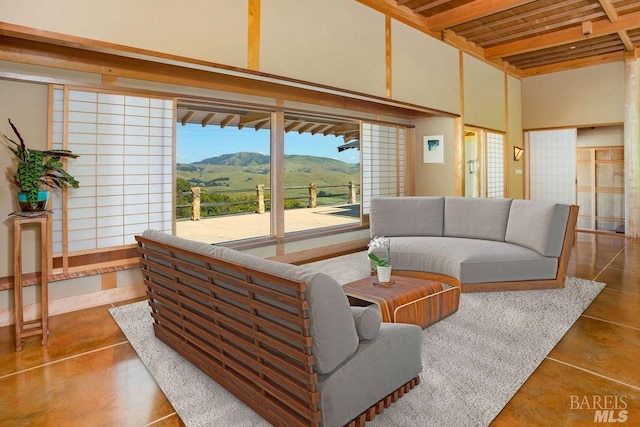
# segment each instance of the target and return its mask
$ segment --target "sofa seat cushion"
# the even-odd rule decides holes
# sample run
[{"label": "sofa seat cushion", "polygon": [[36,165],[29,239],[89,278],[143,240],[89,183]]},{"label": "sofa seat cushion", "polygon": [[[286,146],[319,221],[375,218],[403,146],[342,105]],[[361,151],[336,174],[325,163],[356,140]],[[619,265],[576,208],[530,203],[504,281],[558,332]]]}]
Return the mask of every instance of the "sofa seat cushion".
[{"label": "sofa seat cushion", "polygon": [[510,243],[485,240],[445,237],[391,237],[392,263],[394,270],[421,271],[442,274],[452,277],[463,283],[481,283],[511,281],[555,279],[558,265],[557,258],[543,256],[533,250]]},{"label": "sofa seat cushion", "polygon": [[320,393],[320,406],[323,416],[323,426],[343,426],[378,401],[418,375],[422,369],[421,351],[422,347],[422,331],[419,326],[399,323],[382,323],[380,330],[374,339],[361,341],[356,353],[343,363],[336,371],[326,375],[318,375],[318,389]]},{"label": "sofa seat cushion", "polygon": [[371,199],[370,212],[370,236],[442,236],[444,223],[444,207],[445,199],[441,197],[377,197]]},{"label": "sofa seat cushion", "polygon": [[498,199],[455,197],[446,197],[444,207],[444,236],[500,241],[504,242],[512,199]]},{"label": "sofa seat cushion", "polygon": [[[356,351],[359,341],[348,300],[341,287],[333,278],[303,266],[298,266],[269,260],[228,248],[189,240],[154,230],[148,230],[143,233],[144,237],[194,252],[231,262],[263,272],[291,279],[304,281],[307,286],[306,297],[309,302],[309,316],[311,320],[310,333],[313,339],[313,351],[315,358],[314,370],[318,373],[327,373],[332,371],[341,363]],[[256,277],[254,282],[263,286],[274,286]],[[278,305],[279,301],[268,301],[268,303]],[[231,287],[220,282],[219,286]]]}]

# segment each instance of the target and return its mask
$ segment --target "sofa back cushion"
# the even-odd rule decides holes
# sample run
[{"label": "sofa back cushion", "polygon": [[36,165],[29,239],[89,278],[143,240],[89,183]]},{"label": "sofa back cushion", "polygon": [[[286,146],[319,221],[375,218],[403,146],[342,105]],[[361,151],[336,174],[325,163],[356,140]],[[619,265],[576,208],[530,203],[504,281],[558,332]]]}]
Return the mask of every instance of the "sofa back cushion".
[{"label": "sofa back cushion", "polygon": [[570,209],[569,205],[527,200],[514,200],[511,206],[505,241],[532,249],[545,256],[554,257],[560,256],[563,244]]},{"label": "sofa back cushion", "polygon": [[504,241],[505,237],[510,208],[512,199],[499,199],[477,198],[455,197],[448,197],[445,199],[444,212],[444,236],[481,239],[499,241]]},{"label": "sofa back cushion", "polygon": [[444,197],[373,197],[370,203],[370,231],[371,237],[378,236],[394,237],[401,236],[443,236]]},{"label": "sofa back cushion", "polygon": [[[147,230],[143,233],[144,237],[179,248],[220,259],[269,274],[306,282],[305,296],[309,304],[310,334],[313,339],[312,351],[315,357],[314,370],[320,374],[329,373],[356,351],[359,343],[358,336],[348,300],[341,287],[333,278],[303,266],[296,266],[269,260],[228,248],[189,240],[154,230]],[[254,282],[263,286],[277,286],[262,278],[252,278]],[[246,272],[236,272],[225,271],[243,280]],[[271,304],[278,305],[278,301],[270,301]]]}]

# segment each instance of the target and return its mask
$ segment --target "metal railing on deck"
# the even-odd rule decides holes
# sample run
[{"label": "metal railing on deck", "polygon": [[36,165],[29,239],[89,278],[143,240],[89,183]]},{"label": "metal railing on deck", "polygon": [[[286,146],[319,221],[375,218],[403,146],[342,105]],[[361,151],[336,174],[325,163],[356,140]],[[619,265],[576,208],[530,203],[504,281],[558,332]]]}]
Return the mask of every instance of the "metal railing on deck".
[{"label": "metal railing on deck", "polygon": [[[188,217],[192,220],[198,220],[202,217],[208,217],[240,213],[254,213],[264,214],[270,204],[270,189],[261,184],[252,189],[224,190],[212,192],[205,192],[199,187],[192,187],[190,192],[177,193],[178,198],[183,198],[176,206],[176,214],[178,219]],[[353,204],[357,203],[359,184],[352,181],[347,184],[324,186],[318,187],[315,183],[311,183],[307,186],[292,186],[284,188],[285,192],[296,193],[285,198],[285,208],[314,208],[318,206],[318,199],[335,199],[326,203],[320,203],[320,205]],[[327,189],[341,189],[346,188],[346,193],[328,193]],[[206,197],[211,196],[222,200],[216,201],[202,201],[213,197]],[[302,195],[300,190],[306,190],[307,194]],[[306,205],[300,202],[305,201]]]}]

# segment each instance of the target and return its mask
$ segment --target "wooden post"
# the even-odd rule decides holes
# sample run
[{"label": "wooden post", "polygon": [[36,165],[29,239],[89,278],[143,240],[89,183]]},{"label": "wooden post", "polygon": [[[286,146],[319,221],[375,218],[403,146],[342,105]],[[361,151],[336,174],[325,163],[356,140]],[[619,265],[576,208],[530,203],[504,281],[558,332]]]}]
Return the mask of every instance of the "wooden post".
[{"label": "wooden post", "polygon": [[353,181],[350,181],[349,184],[349,198],[348,203],[351,204],[355,204],[356,202],[356,187]]},{"label": "wooden post", "polygon": [[308,207],[311,208],[315,208],[317,205],[317,184],[313,183],[309,183],[309,203]]},{"label": "wooden post", "polygon": [[201,193],[201,188],[197,187],[193,187],[191,188],[192,194],[192,213],[191,220],[197,221],[200,220],[200,215]]},{"label": "wooden post", "polygon": [[640,237],[640,188],[638,184],[640,177],[640,122],[639,118],[640,110],[640,93],[639,89],[640,81],[640,58],[635,56],[626,58],[625,65],[625,111],[624,134],[625,208],[625,235],[632,237]]},{"label": "wooden post", "polygon": [[257,213],[260,214],[264,214],[265,212],[264,190],[264,184],[260,184],[256,186],[258,204]]}]

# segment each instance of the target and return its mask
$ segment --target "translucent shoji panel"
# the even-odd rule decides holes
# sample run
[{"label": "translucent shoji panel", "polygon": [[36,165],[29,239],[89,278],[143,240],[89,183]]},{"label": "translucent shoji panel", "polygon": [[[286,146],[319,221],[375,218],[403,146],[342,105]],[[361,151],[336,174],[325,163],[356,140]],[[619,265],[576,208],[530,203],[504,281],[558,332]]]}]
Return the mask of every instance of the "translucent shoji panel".
[{"label": "translucent shoji panel", "polygon": [[530,199],[535,200],[572,204],[576,202],[575,182],[576,178],[576,144],[577,138],[576,129],[529,132],[529,181]]}]

